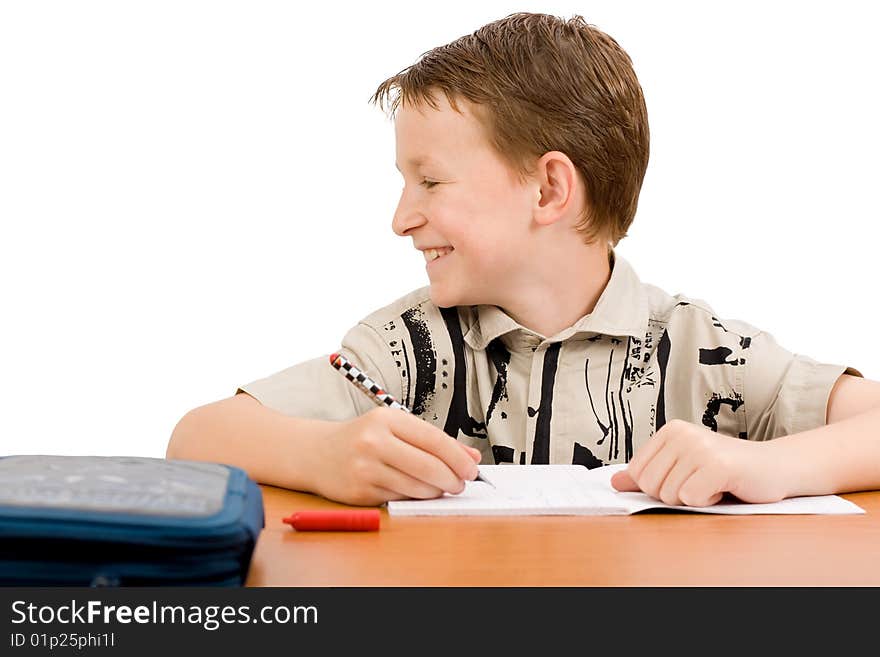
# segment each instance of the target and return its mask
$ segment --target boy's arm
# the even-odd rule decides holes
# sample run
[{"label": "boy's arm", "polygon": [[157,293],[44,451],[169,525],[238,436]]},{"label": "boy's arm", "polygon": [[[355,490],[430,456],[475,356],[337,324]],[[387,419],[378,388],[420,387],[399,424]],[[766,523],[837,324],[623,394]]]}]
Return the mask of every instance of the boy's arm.
[{"label": "boy's arm", "polygon": [[347,504],[376,505],[393,499],[438,497],[444,493],[461,493],[465,480],[476,478],[480,452],[456,441],[440,429],[409,413],[393,409],[375,407],[370,411],[349,421],[330,421],[289,416],[265,406],[248,394],[242,394],[191,410],[179,421],[172,434],[166,453],[167,458],[219,462],[241,467],[258,483],[315,493]]},{"label": "boy's arm", "polygon": [[617,490],[640,490],[667,503],[706,506],[717,503],[724,492],[729,492],[747,502],[773,502],[786,497],[833,494],[866,490],[880,490],[880,383],[844,374],[836,382],[827,403],[827,425],[765,441],[755,442],[717,434],[706,428],[679,420],[670,421],[636,454],[625,471],[615,474],[611,482]]},{"label": "boy's arm", "polygon": [[829,396],[826,413],[826,424],[833,424],[873,409],[880,407],[880,382],[853,376],[848,374],[843,374],[838,378]]},{"label": "boy's arm", "polygon": [[767,447],[774,446],[785,465],[783,471],[787,475],[786,496],[812,495],[880,489],[880,382],[842,374],[834,385],[827,406],[826,425],[809,430],[781,437],[767,443]]},{"label": "boy's arm", "polygon": [[309,455],[315,453],[311,443],[326,436],[335,423],[328,421],[288,416],[265,406],[248,394],[240,394],[190,410],[175,426],[165,456],[170,459],[204,460],[235,465],[246,470],[251,478],[258,482],[296,490],[313,491],[315,486],[309,475],[316,470],[309,462]]}]

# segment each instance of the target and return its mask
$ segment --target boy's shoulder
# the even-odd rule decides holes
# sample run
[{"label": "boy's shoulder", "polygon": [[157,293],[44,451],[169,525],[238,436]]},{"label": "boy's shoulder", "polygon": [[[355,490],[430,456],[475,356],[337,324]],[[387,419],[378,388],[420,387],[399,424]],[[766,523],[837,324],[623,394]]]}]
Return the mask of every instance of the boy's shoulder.
[{"label": "boy's shoulder", "polygon": [[643,287],[648,300],[649,320],[666,325],[686,326],[695,327],[700,326],[721,332],[732,333],[740,337],[753,337],[762,332],[759,328],[742,320],[727,318],[720,319],[714,309],[707,301],[681,293],[673,295],[654,285],[643,283]]},{"label": "boy's shoulder", "polygon": [[[631,262],[614,251],[611,262],[613,266],[611,278],[596,307],[597,311],[605,312],[618,317],[612,325],[629,325],[634,329],[639,325],[645,329],[645,339],[668,330],[672,336],[685,339],[684,344],[691,340],[700,341],[712,336],[745,339],[761,333],[760,329],[744,321],[724,318],[720,319],[712,305],[704,299],[682,293],[671,294],[661,287],[642,281]],[[628,321],[619,322],[621,317]],[[602,298],[610,294],[608,299]]]}]

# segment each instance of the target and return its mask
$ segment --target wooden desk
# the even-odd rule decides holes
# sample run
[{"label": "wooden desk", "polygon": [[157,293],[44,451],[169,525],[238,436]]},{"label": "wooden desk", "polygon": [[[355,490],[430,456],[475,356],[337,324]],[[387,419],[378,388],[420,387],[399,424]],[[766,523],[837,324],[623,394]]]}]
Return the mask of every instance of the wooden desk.
[{"label": "wooden desk", "polygon": [[257,542],[247,586],[741,586],[880,586],[880,492],[843,495],[868,512],[857,516],[730,516],[678,513],[605,517],[390,517],[383,507],[379,532],[297,532],[280,520],[296,510],[345,507],[311,495],[263,485],[266,526]]}]

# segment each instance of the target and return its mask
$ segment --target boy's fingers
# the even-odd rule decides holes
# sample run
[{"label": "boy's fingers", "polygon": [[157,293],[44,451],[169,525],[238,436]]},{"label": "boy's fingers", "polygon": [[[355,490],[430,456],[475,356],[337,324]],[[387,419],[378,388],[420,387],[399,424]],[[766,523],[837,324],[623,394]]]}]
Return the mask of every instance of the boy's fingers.
[{"label": "boy's fingers", "polygon": [[654,437],[639,448],[634,455],[627,467],[627,471],[631,473],[631,478],[634,480],[640,476],[645,467],[649,464],[656,454],[665,444],[665,435],[658,432]]},{"label": "boy's fingers", "polygon": [[474,460],[475,463],[479,463],[481,459],[482,453],[477,449],[472,447],[464,446]]},{"label": "boy's fingers", "polygon": [[[414,498],[435,497],[445,491],[454,494],[460,493],[464,487],[463,478],[459,477],[448,465],[435,455],[395,436],[390,440],[383,450],[381,457],[385,481],[380,482],[382,486],[392,489]],[[418,492],[425,486],[431,487],[431,492],[425,493]],[[470,460],[466,455],[462,454],[465,459]],[[389,479],[391,473],[397,474]]]},{"label": "boy's fingers", "polygon": [[446,434],[441,430],[416,416],[400,411],[390,413],[390,428],[397,437],[414,446],[435,456],[442,461],[461,479],[473,480],[477,474],[477,468],[473,457],[466,449],[462,449],[463,445]]},{"label": "boy's fingers", "polygon": [[613,487],[617,490],[623,492],[633,492],[640,491],[639,487],[626,470],[622,470],[615,473],[610,480]]},{"label": "boy's fingers", "polygon": [[[442,496],[444,492],[443,488],[437,487],[410,475],[389,465],[383,465],[379,473],[378,486],[391,491],[405,498],[428,499]],[[451,492],[457,492],[457,485],[456,490]]]}]

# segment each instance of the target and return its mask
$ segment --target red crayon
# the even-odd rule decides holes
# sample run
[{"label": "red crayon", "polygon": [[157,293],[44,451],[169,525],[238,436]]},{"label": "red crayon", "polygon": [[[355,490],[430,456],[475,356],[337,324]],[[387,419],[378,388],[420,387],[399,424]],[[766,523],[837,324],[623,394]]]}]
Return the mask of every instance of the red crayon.
[{"label": "red crayon", "polygon": [[378,509],[369,509],[365,510],[317,510],[296,512],[287,518],[283,518],[283,522],[288,524],[298,531],[373,531],[379,529],[380,513]]}]

